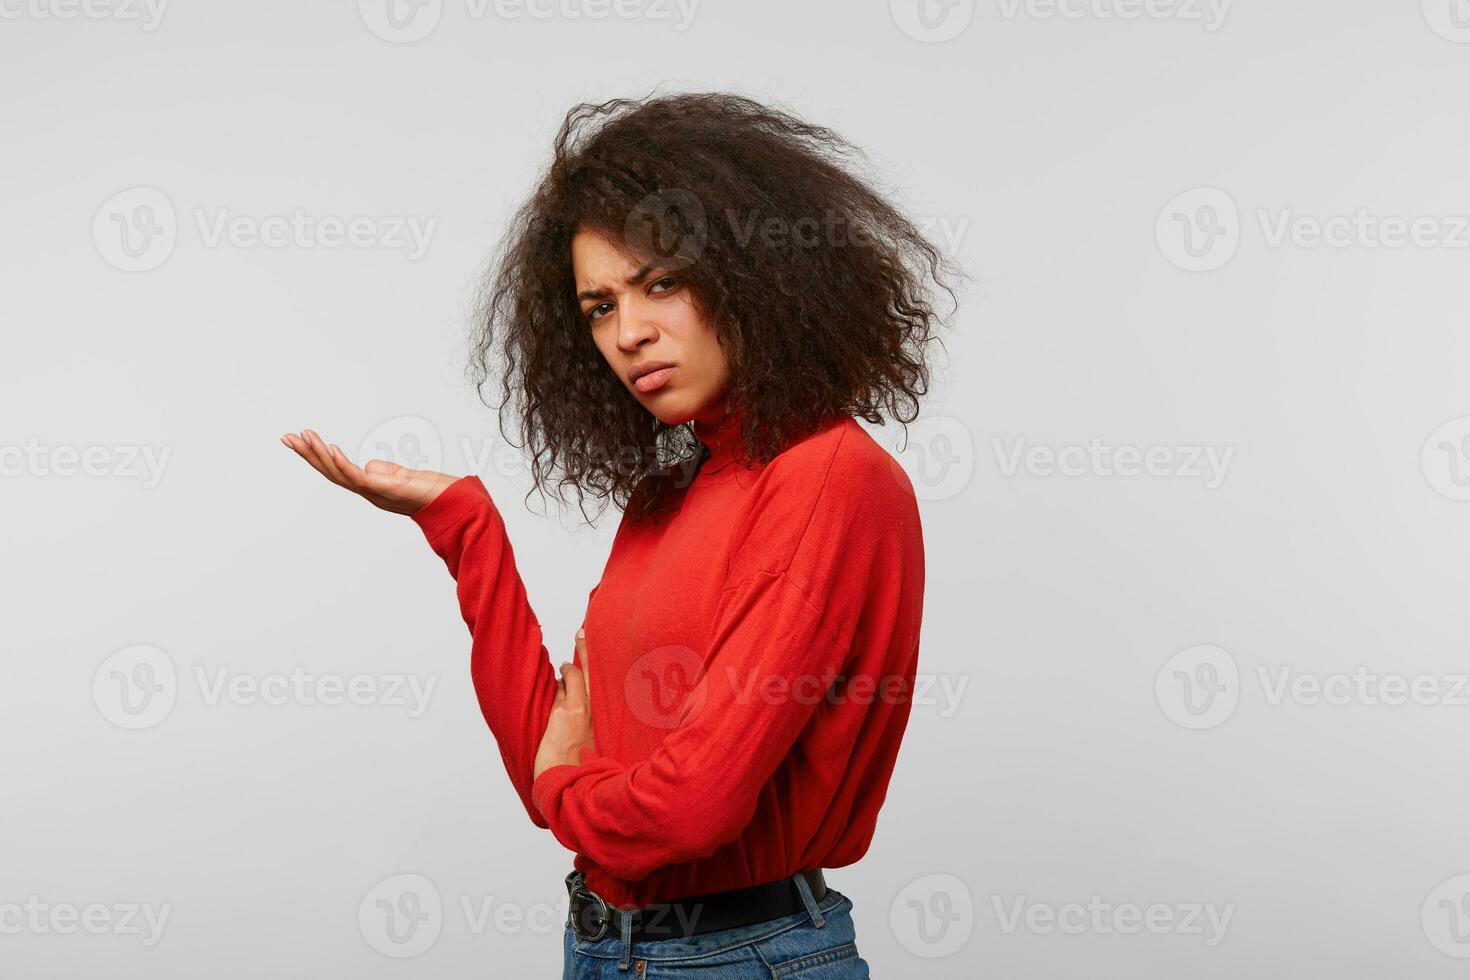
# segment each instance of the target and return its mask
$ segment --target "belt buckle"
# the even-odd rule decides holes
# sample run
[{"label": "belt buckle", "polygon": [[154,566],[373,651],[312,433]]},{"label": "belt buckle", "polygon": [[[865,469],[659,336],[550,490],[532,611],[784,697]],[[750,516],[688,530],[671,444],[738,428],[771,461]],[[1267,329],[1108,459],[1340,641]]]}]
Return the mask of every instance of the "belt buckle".
[{"label": "belt buckle", "polygon": [[[580,882],[573,885],[568,880],[569,894],[568,924],[579,938],[585,941],[597,941],[607,935],[611,922],[610,910],[605,900]],[[583,932],[582,921],[583,913],[590,908],[601,908],[598,914],[599,924],[595,933]],[[595,905],[588,904],[595,901]]]}]

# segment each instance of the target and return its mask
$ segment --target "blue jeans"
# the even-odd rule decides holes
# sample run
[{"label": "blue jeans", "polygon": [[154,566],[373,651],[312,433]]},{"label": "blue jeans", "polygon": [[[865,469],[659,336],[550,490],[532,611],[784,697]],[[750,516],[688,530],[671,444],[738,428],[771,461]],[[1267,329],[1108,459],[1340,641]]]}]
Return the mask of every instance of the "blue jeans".
[{"label": "blue jeans", "polygon": [[851,912],[853,902],[830,886],[821,900],[816,902],[804,877],[793,876],[806,906],[805,910],[760,923],[683,938],[672,938],[624,943],[620,937],[610,936],[592,942],[579,939],[569,925],[564,932],[564,980],[641,980],[666,977],[696,980],[771,980],[785,977],[800,980],[870,980],[868,963],[858,955]]}]

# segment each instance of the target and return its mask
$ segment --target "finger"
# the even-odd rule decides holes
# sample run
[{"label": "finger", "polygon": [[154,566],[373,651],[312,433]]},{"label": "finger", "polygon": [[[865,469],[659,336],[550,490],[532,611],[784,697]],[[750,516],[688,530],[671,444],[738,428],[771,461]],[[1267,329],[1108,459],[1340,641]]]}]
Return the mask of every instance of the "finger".
[{"label": "finger", "polygon": [[565,688],[568,707],[580,709],[585,709],[588,702],[588,693],[584,673],[581,668],[573,664],[565,664],[562,672],[565,683]]},{"label": "finger", "polygon": [[336,444],[326,444],[326,454],[343,483],[356,489],[359,482],[360,469],[351,462]]},{"label": "finger", "polygon": [[319,459],[313,446],[301,434],[293,434],[287,436],[283,436],[283,440],[300,456],[323,476],[333,482],[337,482],[333,475]]},{"label": "finger", "polygon": [[308,442],[334,481],[345,486],[346,482],[339,471],[336,460],[329,451],[324,440],[313,430],[308,429],[303,431],[303,436]]},{"label": "finger", "polygon": [[296,435],[296,440],[303,448],[303,455],[322,475],[332,482],[341,484],[338,476],[333,468],[328,464],[324,453],[320,452],[317,443],[307,436],[308,430],[304,430]]}]

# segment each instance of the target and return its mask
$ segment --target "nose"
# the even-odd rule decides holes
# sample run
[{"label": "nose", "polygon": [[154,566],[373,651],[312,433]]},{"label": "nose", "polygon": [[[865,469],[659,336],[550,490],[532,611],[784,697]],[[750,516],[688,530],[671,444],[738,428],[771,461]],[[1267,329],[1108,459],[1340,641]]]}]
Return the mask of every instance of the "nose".
[{"label": "nose", "polygon": [[631,298],[625,302],[618,321],[618,345],[624,352],[633,353],[642,344],[656,340],[659,336],[659,330],[653,310],[649,304]]}]

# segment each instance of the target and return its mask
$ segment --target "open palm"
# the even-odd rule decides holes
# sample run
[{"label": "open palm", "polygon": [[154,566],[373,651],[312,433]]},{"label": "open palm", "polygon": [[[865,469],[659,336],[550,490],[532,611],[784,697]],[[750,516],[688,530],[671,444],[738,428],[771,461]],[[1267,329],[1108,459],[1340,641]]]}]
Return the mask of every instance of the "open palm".
[{"label": "open palm", "polygon": [[380,509],[397,514],[410,515],[429,503],[458,478],[448,474],[425,470],[413,470],[387,461],[375,459],[360,467],[349,460],[341,449],[334,444],[328,444],[313,430],[307,429],[298,434],[283,434],[282,442],[297,453],[330,481],[361,496]]}]

